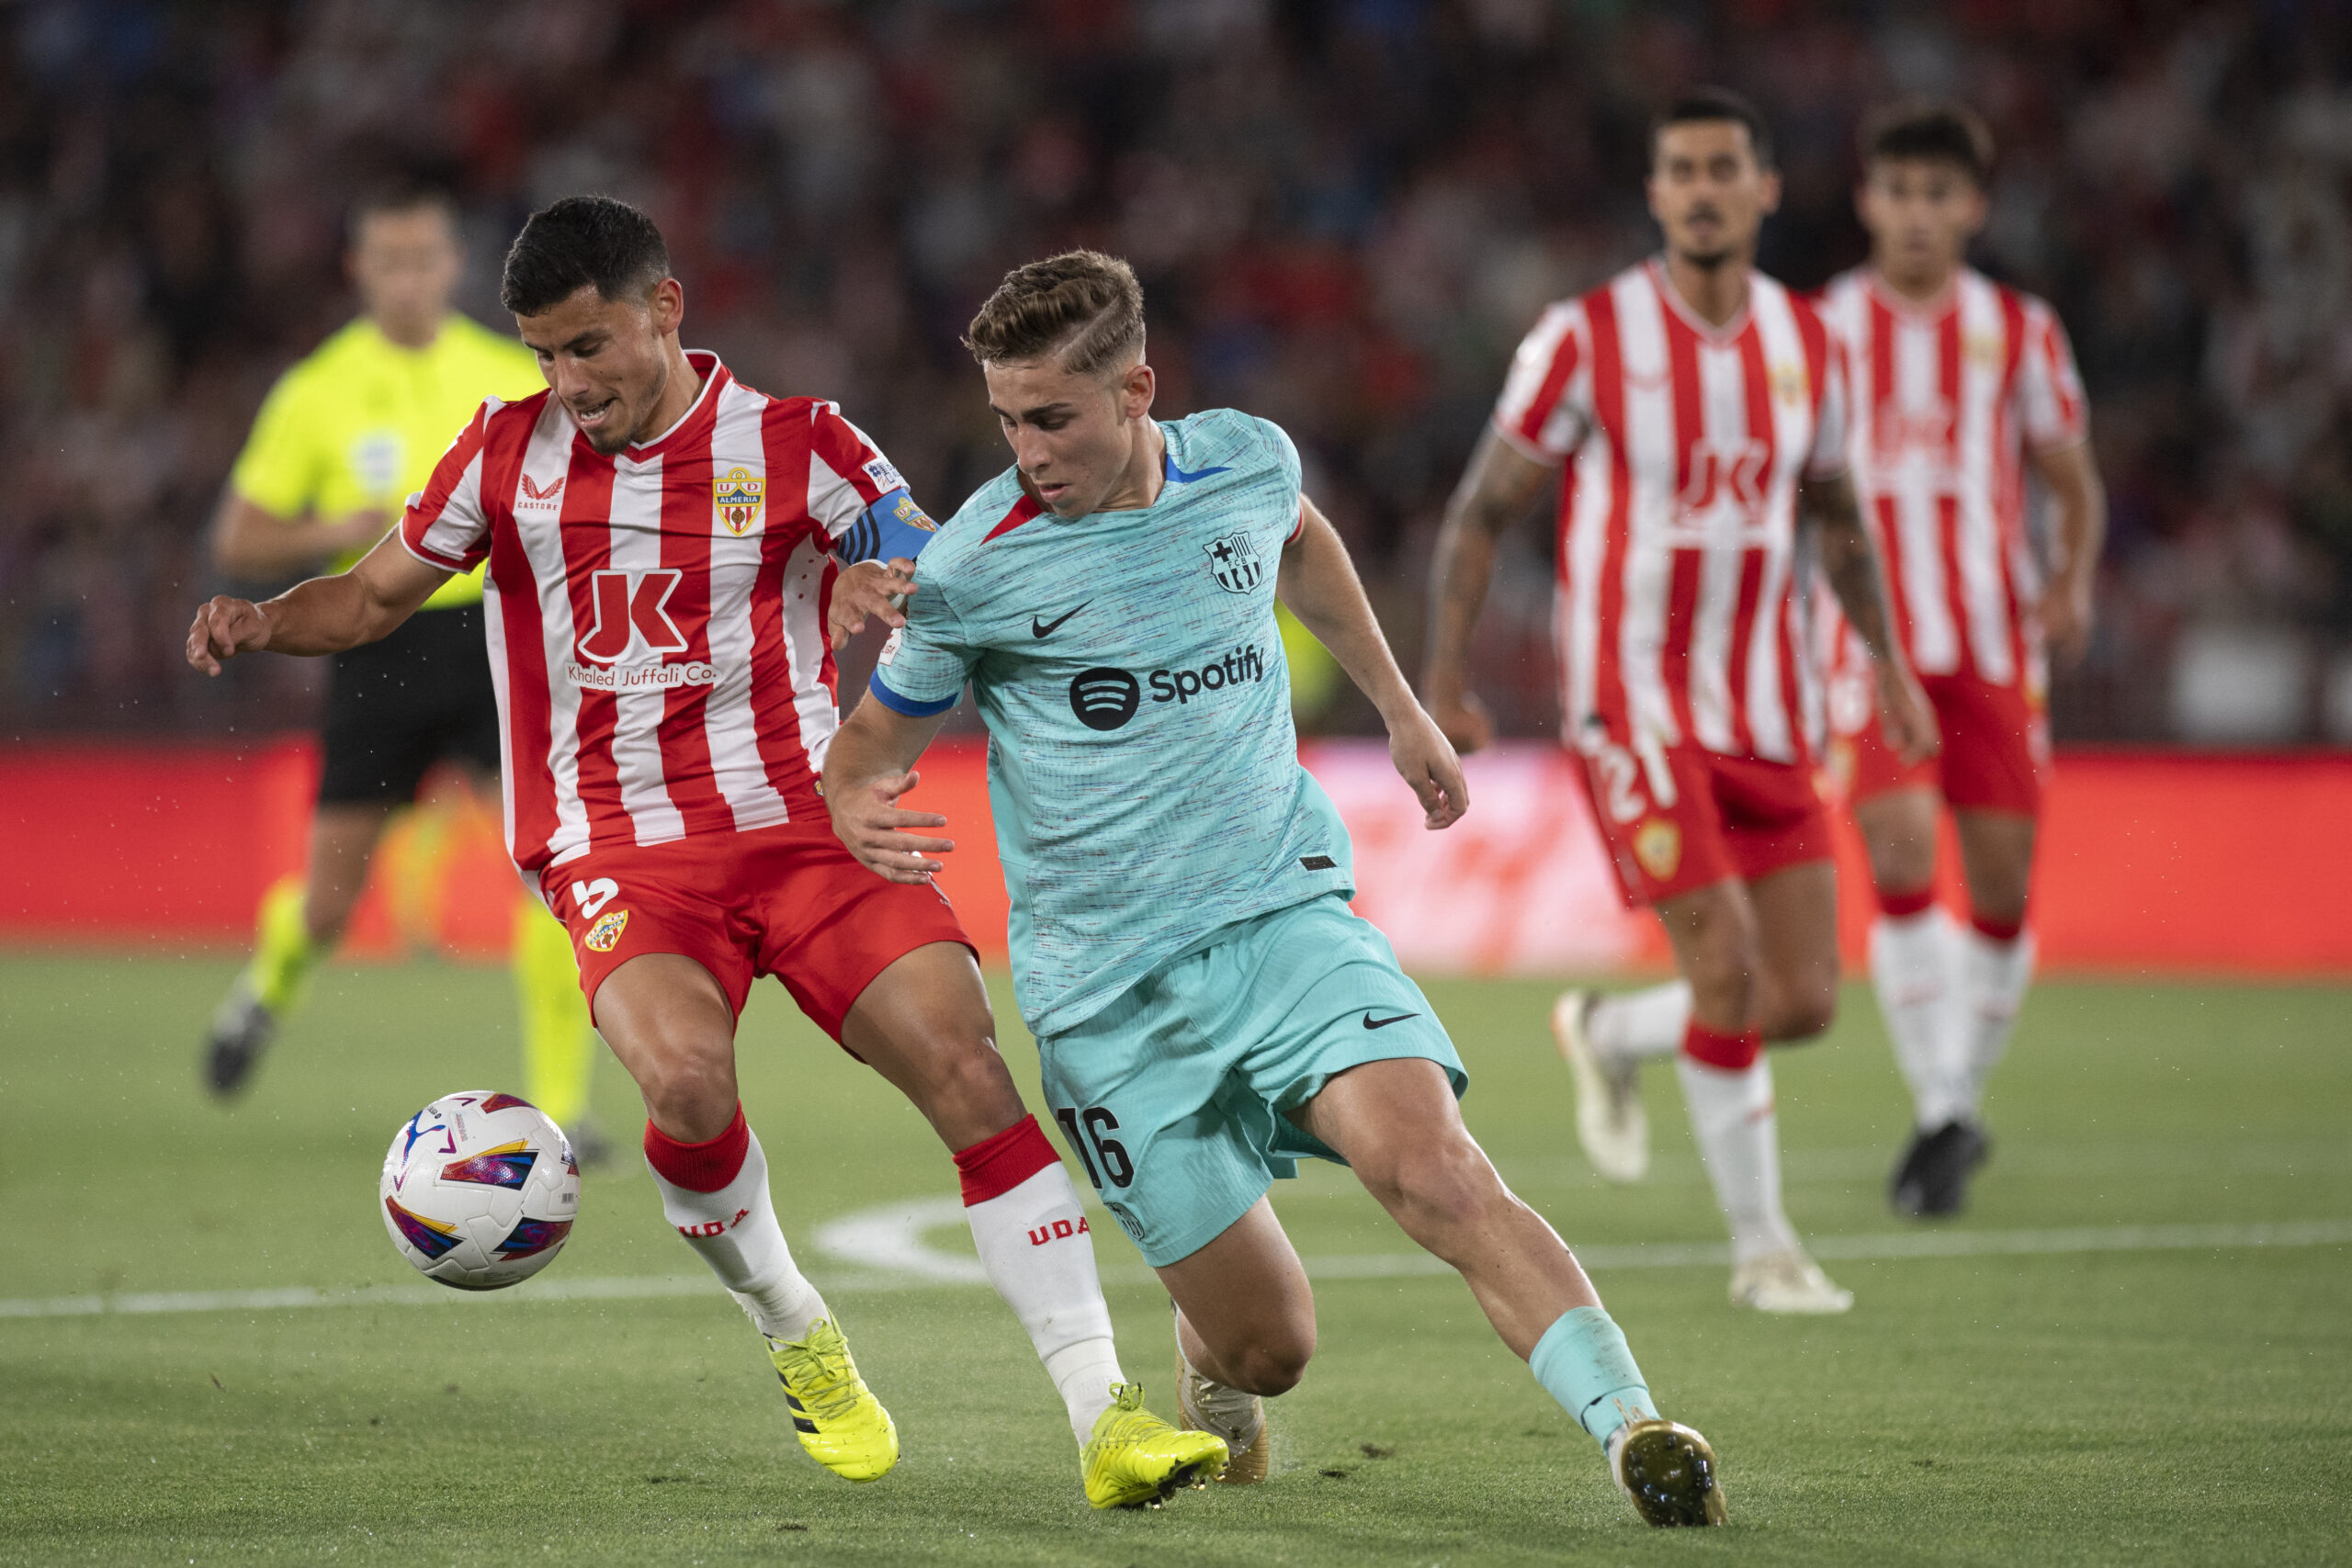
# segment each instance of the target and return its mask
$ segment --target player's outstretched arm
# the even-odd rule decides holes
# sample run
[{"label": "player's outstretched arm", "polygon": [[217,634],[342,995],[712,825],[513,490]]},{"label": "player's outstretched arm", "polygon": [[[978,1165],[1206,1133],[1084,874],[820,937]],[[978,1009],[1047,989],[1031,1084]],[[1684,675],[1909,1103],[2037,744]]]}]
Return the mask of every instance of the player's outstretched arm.
[{"label": "player's outstretched arm", "polygon": [[190,665],[217,676],[224,660],[242,653],[265,650],[298,655],[329,654],[381,638],[403,623],[452,573],[420,561],[390,535],[346,572],[306,581],[262,604],[219,595],[198,609],[185,649]]},{"label": "player's outstretched arm", "polygon": [[1434,551],[1429,630],[1421,689],[1429,711],[1456,748],[1466,754],[1491,742],[1493,724],[1468,687],[1469,642],[1487,592],[1499,535],[1527,515],[1555,471],[1511,446],[1488,425],[1449,502]]},{"label": "player's outstretched arm", "polygon": [[2106,497],[2090,445],[2086,440],[2061,447],[2030,451],[2028,459],[2055,502],[2052,573],[2040,604],[2040,616],[2049,648],[2065,666],[2073,664],[2086,650],[2094,622],[2093,590],[2107,525]]},{"label": "player's outstretched arm", "polygon": [[1933,713],[1893,632],[1882,564],[1861,516],[1849,473],[1804,481],[1800,497],[1802,514],[1816,530],[1823,570],[1846,615],[1871,649],[1877,671],[1883,728],[1889,743],[1907,765],[1934,755],[1940,748]]},{"label": "player's outstretched arm", "polygon": [[921,884],[944,865],[930,856],[953,852],[953,840],[915,836],[907,829],[945,828],[944,816],[899,809],[897,802],[920,783],[913,766],[944,721],[944,713],[919,717],[899,714],[868,694],[833,737],[826,756],[822,785],[834,832],[857,860],[886,879],[901,884]]},{"label": "player's outstretched arm", "polygon": [[1389,731],[1392,761],[1423,806],[1428,829],[1443,829],[1460,818],[1468,808],[1468,793],[1455,749],[1414,696],[1395,660],[1340,538],[1318,509],[1302,496],[1303,527],[1283,552],[1277,583],[1278,596],[1323,644],[1378,708]]}]

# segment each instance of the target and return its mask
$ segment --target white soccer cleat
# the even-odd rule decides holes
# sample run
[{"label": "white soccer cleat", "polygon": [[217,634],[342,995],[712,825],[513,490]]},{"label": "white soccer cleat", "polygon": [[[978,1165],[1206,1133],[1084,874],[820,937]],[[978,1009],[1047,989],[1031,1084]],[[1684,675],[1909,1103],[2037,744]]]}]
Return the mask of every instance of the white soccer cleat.
[{"label": "white soccer cleat", "polygon": [[1598,994],[1575,988],[1561,994],[1551,1011],[1551,1028],[1557,1050],[1571,1070],[1577,1100],[1576,1118],[1579,1143],[1597,1173],[1605,1180],[1622,1184],[1641,1181],[1649,1165],[1649,1129],[1640,1096],[1637,1062],[1604,1058],[1592,1046],[1587,1026]]},{"label": "white soccer cleat", "polygon": [[1794,1248],[1757,1258],[1735,1267],[1730,1280],[1731,1303],[1767,1313],[1785,1314],[1831,1315],[1849,1312],[1854,1300],[1851,1292],[1835,1285],[1802,1249]]},{"label": "white soccer cleat", "polygon": [[1262,1398],[1217,1382],[1193,1370],[1183,1354],[1180,1339],[1177,1371],[1179,1429],[1211,1433],[1226,1442],[1231,1461],[1216,1480],[1228,1484],[1258,1484],[1266,1481],[1271,1460],[1271,1434]]}]

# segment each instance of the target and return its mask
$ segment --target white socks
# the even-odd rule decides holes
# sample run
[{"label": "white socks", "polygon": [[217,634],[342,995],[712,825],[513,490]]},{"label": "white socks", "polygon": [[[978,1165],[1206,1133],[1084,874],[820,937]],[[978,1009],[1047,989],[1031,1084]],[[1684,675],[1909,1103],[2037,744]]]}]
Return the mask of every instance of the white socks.
[{"label": "white socks", "polygon": [[2024,931],[2009,942],[1997,941],[1973,928],[1961,935],[1961,968],[1968,1004],[1962,1023],[1965,1054],[1965,1094],[1972,1117],[1980,1106],[1987,1079],[2006,1051],[2033,972],[2036,952],[2032,934]]},{"label": "white socks", "polygon": [[1735,1266],[1799,1247],[1798,1237],[1783,1212],[1773,1088],[1769,1065],[1760,1054],[1750,1066],[1737,1072],[1712,1066],[1684,1055],[1676,1059],[1689,1116],[1711,1183],[1729,1224]]},{"label": "white socks", "polygon": [[1596,1053],[1627,1062],[1671,1055],[1681,1047],[1691,1017],[1692,991],[1688,982],[1679,980],[1634,991],[1608,994],[1593,1003],[1588,1015],[1587,1034]]},{"label": "white socks", "polygon": [[1881,915],[1871,926],[1870,954],[1874,988],[1900,1069],[1914,1096],[1917,1128],[1925,1133],[1955,1121],[1976,1120],[1988,1079],[2006,1050],[2034,968],[2035,948],[2030,932],[2003,942],[1971,926],[1960,928],[1939,906],[1902,918]]},{"label": "white socks", "polygon": [[1117,1359],[1108,1309],[1102,1293],[1088,1223],[1074,1185],[1032,1116],[957,1156],[968,1224],[989,1280],[1024,1328],[1064,1402],[1073,1433],[1082,1446],[1098,1417],[1114,1404],[1112,1387],[1125,1381]]},{"label": "white socks", "polygon": [[1966,1000],[1961,970],[1961,934],[1942,908],[1931,905],[1927,910],[1905,917],[1879,916],[1870,931],[1870,963],[1877,998],[1900,1069],[1914,1096],[1916,1126],[1923,1133],[1973,1115],[1974,1101],[1970,1089],[1964,1022]]},{"label": "white socks", "polygon": [[747,1132],[741,1168],[724,1186],[707,1193],[678,1185],[653,1169],[667,1220],[705,1260],[763,1333],[780,1341],[804,1339],[814,1323],[830,1315],[818,1290],[798,1271],[771,1204],[764,1156],[757,1138]]}]

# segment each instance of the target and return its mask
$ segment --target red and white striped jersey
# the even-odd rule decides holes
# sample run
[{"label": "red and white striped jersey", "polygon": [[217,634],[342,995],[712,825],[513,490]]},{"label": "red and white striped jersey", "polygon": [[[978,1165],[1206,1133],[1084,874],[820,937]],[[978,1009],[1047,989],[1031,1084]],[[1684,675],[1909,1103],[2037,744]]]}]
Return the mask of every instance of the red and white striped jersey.
[{"label": "red and white striped jersey", "polygon": [[1583,298],[1550,307],[1521,345],[1493,418],[1501,436],[1532,459],[1566,465],[1560,500],[1556,633],[1561,654],[1565,736],[1582,750],[1611,742],[1654,760],[1656,748],[1693,742],[1713,752],[1793,763],[1807,760],[1819,723],[1819,690],[1792,582],[1798,482],[1845,468],[1842,366],[1815,311],[1772,279],[1751,272],[1747,308],[1722,329],[1707,324],[1678,299],[1659,263],[1634,266]]},{"label": "red and white striped jersey", "polygon": [[2069,446],[2086,438],[2087,409],[2064,330],[2046,303],[1963,268],[1940,302],[1922,308],[1900,299],[1864,267],[1841,275],[1825,290],[1820,306],[1847,357],[1853,394],[1849,441],[1857,492],[1884,562],[1897,630],[1915,670],[1926,675],[1964,674],[2003,687],[2031,677],[2039,654],[2032,614],[2040,581],[2026,528],[2025,452]]},{"label": "red and white striped jersey", "polygon": [[502,719],[506,832],[513,859],[526,873],[608,848],[824,818],[816,783],[836,721],[834,667],[823,631],[836,541],[876,502],[904,484],[884,456],[830,401],[771,398],[737,382],[713,355],[686,355],[704,381],[693,407],[664,434],[609,457],[594,450],[560,401],[545,392],[510,404],[490,399],[409,503],[401,536],[411,553],[433,566],[462,570],[487,558],[485,623]]}]

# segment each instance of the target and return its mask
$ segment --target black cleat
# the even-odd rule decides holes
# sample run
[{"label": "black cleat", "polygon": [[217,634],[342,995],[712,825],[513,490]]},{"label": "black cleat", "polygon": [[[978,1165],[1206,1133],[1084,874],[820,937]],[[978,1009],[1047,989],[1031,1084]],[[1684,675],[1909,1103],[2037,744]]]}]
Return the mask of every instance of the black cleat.
[{"label": "black cleat", "polygon": [[224,998],[212,1021],[207,1039],[206,1080],[213,1094],[223,1099],[235,1095],[243,1086],[274,1037],[277,1019],[242,982]]},{"label": "black cleat", "polygon": [[1671,1421],[1652,1417],[1634,1421],[1613,1437],[1608,1450],[1611,1475],[1645,1523],[1657,1528],[1721,1526],[1726,1521],[1726,1509],[1714,1455],[1705,1438],[1693,1429]]},{"label": "black cleat", "polygon": [[1967,1180],[1989,1156],[1990,1139],[1973,1122],[1953,1121],[1931,1132],[1915,1133],[1890,1181],[1890,1201],[1896,1213],[1912,1217],[1943,1217],[1957,1214],[1965,1207]]}]

